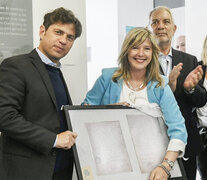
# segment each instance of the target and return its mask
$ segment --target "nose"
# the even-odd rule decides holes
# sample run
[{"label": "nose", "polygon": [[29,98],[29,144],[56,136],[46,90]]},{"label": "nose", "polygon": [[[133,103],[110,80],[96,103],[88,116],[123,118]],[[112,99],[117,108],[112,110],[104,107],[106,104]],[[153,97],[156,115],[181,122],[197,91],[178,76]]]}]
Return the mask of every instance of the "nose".
[{"label": "nose", "polygon": [[62,35],[59,40],[61,44],[66,44],[67,42],[67,36],[66,35]]},{"label": "nose", "polygon": [[157,26],[158,29],[163,29],[164,28],[164,24],[161,22],[159,22]]},{"label": "nose", "polygon": [[144,52],[143,48],[139,48],[138,50],[137,48],[137,55],[139,56],[143,56]]}]

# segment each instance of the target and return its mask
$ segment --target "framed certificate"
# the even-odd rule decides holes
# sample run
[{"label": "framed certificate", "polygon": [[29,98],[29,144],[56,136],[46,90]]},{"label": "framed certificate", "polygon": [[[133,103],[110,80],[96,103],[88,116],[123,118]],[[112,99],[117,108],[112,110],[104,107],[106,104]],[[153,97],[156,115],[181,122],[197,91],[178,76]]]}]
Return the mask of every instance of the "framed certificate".
[{"label": "framed certificate", "polygon": [[[108,106],[65,106],[64,108],[69,130],[76,132],[78,135],[76,143],[73,147],[77,176],[79,180],[127,180],[125,179],[134,180],[147,180],[151,171],[159,164],[162,162],[165,155],[169,140],[167,134],[167,130],[163,118],[159,113],[149,114],[137,109],[127,107],[107,105]],[[171,180],[177,180],[186,179],[184,170],[181,162],[178,158],[171,172]]]}]

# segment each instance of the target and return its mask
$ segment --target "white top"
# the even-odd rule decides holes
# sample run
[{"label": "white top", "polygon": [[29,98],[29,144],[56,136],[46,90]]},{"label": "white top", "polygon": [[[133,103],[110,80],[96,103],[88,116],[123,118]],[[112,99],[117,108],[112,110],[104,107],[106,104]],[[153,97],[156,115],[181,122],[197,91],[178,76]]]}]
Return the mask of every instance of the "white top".
[{"label": "white top", "polygon": [[143,89],[139,91],[135,91],[130,89],[126,84],[124,81],[123,84],[122,90],[120,96],[120,102],[121,102],[125,101],[131,105],[138,105],[149,104],[148,98],[147,95],[147,87],[146,87]]},{"label": "white top", "polygon": [[[202,108],[197,108],[197,114],[199,122],[199,124],[203,127],[207,127],[207,104],[206,102],[205,106],[201,107]],[[207,80],[205,77],[203,85],[207,91]]]},{"label": "white top", "polygon": [[[123,85],[122,90],[120,96],[120,101],[118,102],[126,102],[130,104],[130,106],[134,107],[139,110],[146,113],[147,114],[153,114],[155,115],[160,113],[156,112],[158,113],[155,112],[157,111],[161,112],[159,105],[155,103],[149,103],[147,93],[147,87],[139,91],[134,91],[130,89],[124,81],[123,80]],[[167,151],[171,151],[180,152],[179,157],[181,157],[184,155],[185,149],[185,145],[181,140],[177,139],[171,139],[168,145]],[[159,117],[161,116],[163,115],[159,115]],[[158,109],[159,107],[159,111]]]}]

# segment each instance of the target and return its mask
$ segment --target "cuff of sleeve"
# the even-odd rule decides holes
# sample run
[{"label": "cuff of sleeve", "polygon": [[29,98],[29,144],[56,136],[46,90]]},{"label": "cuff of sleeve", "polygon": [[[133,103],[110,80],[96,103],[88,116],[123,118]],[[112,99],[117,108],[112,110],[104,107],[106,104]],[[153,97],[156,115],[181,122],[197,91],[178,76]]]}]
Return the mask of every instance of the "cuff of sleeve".
[{"label": "cuff of sleeve", "polygon": [[56,147],[57,139],[58,138],[57,135],[54,143],[53,148]]},{"label": "cuff of sleeve", "polygon": [[185,152],[185,146],[186,146],[184,142],[179,139],[171,139],[168,145],[167,151],[171,151],[180,152],[179,156],[177,157],[179,158],[183,157]]}]

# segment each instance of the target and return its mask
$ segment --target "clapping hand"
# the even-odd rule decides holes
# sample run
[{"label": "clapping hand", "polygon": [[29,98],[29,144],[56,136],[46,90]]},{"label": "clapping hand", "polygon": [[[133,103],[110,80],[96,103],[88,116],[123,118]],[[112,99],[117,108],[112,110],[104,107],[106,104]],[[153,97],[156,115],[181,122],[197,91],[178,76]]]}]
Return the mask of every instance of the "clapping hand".
[{"label": "clapping hand", "polygon": [[184,82],[184,89],[188,91],[195,87],[202,78],[203,73],[202,66],[200,65],[198,66],[194,69],[194,70],[189,73]]},{"label": "clapping hand", "polygon": [[169,75],[169,86],[170,86],[172,91],[174,92],[176,90],[177,80],[178,76],[179,76],[182,69],[183,64],[181,63],[180,63],[175,66],[173,68],[170,74]]}]

